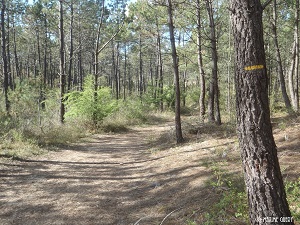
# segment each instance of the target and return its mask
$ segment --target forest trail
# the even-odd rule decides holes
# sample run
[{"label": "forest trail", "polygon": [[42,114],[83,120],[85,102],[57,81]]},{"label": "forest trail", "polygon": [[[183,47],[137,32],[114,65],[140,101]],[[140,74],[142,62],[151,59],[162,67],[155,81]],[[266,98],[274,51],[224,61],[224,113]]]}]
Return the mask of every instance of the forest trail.
[{"label": "forest trail", "polygon": [[209,148],[201,148],[200,144],[192,145],[180,150],[176,147],[163,151],[156,151],[155,147],[148,144],[160,136],[159,135],[172,129],[171,123],[159,125],[133,128],[129,133],[117,134],[95,135],[61,150],[26,161],[0,161],[0,186],[1,190],[0,205],[0,224],[5,225],[11,224],[16,225],[46,225],[65,224],[100,225],[159,224],[170,212],[174,211],[162,224],[183,224],[178,217],[186,220],[185,216],[191,213],[189,208],[190,202],[199,206],[196,210],[201,211],[201,207],[207,205],[209,193],[204,187],[210,173],[205,166],[201,166],[199,161],[209,155]]}]

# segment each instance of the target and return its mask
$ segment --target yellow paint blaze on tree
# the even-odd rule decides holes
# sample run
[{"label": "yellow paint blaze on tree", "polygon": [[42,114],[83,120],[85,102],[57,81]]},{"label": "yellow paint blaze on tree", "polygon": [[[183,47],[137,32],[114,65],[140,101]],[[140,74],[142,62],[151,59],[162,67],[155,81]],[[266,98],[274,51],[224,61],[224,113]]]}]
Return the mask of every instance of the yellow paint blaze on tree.
[{"label": "yellow paint blaze on tree", "polygon": [[260,69],[263,69],[264,67],[264,65],[252,65],[254,66],[249,66],[245,67],[245,70],[248,71]]}]

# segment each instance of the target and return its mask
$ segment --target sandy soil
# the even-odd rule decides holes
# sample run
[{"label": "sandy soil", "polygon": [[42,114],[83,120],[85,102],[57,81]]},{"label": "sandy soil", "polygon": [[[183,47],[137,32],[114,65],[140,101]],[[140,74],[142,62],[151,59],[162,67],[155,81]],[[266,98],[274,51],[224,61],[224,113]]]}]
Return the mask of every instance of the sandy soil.
[{"label": "sandy soil", "polygon": [[[219,154],[220,158],[232,151],[238,158],[239,152],[236,137],[219,138],[209,134],[194,142],[180,146],[162,149],[164,139],[157,139],[160,135],[170,133],[172,122],[159,125],[134,128],[127,133],[120,134],[96,135],[82,140],[65,149],[22,162],[5,160],[0,160],[0,225],[53,225],[57,224],[78,225],[127,225],[131,224],[156,225],[163,221],[164,225],[184,224],[192,216],[196,213],[198,217],[209,208],[212,202],[214,191],[207,188],[206,181],[211,178],[212,172],[203,164],[213,155]],[[285,134],[279,131],[274,131],[281,150],[279,154],[283,164],[286,164],[284,174],[300,175],[296,165],[299,161],[299,126],[291,133]],[[233,163],[229,165],[231,170],[236,172],[240,171],[240,167]]]},{"label": "sandy soil", "polygon": [[200,166],[198,158],[208,153],[204,148],[197,157],[192,146],[184,152],[179,152],[177,147],[167,152],[155,153],[155,148],[149,146],[150,138],[154,138],[162,132],[170,129],[170,125],[166,124],[161,126],[152,126],[145,128],[135,128],[128,133],[122,134],[96,135],[66,149],[50,153],[44,156],[22,162],[14,161],[1,161],[0,166],[0,186],[1,190],[0,205],[0,225],[55,224],[111,224],[115,225],[142,224],[159,224],[167,214],[175,210],[169,217],[165,219],[164,224],[181,224],[171,217],[177,213],[186,213],[187,204],[192,200],[204,203],[208,193],[201,191],[207,178],[207,172],[205,167]]}]

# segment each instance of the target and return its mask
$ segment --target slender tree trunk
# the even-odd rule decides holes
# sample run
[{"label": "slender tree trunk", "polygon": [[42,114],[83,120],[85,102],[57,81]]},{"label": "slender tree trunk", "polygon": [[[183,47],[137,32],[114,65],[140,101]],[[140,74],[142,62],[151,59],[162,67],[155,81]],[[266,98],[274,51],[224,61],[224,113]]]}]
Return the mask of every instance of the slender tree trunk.
[{"label": "slender tree trunk", "polygon": [[73,61],[74,49],[73,38],[74,14],[74,10],[73,1],[71,1],[70,10],[71,15],[70,22],[70,45],[69,58],[69,62],[68,75],[67,90],[69,91],[71,90],[72,80],[72,71]]},{"label": "slender tree trunk", "polygon": [[142,47],[141,32],[139,35],[139,93],[140,97],[142,96],[143,92],[143,66],[142,51]]},{"label": "slender tree trunk", "polygon": [[116,47],[116,54],[115,61],[116,59],[115,66],[114,75],[115,79],[115,83],[116,95],[116,99],[119,99],[120,95],[120,78],[119,63],[120,65],[119,59],[120,55],[119,57],[119,42],[117,42]]},{"label": "slender tree trunk", "polygon": [[[231,35],[232,33],[231,28],[229,25],[228,35],[228,49],[229,49],[227,57],[228,57],[227,68],[227,111],[229,116],[229,120],[232,121],[232,99],[231,101],[232,97],[231,98],[232,92],[231,87],[234,86],[231,82],[232,70],[231,71],[232,61],[232,50],[231,52],[232,46],[232,39]],[[230,25],[230,15],[229,17],[229,23]]]},{"label": "slender tree trunk", "polygon": [[60,39],[60,122],[63,123],[64,123],[65,117],[65,106],[64,102],[65,88],[66,79],[65,70],[65,62],[64,36],[64,31],[63,22],[64,24],[63,17],[63,0],[60,0],[60,11],[59,27]]},{"label": "slender tree trunk", "polygon": [[11,65],[11,60],[10,43],[10,16],[8,13],[7,18],[7,23],[6,42],[6,48],[7,48],[6,53],[7,61],[8,77],[9,81],[8,79],[9,86],[11,90],[14,90],[14,82],[13,69]]},{"label": "slender tree trunk", "polygon": [[292,51],[292,58],[289,72],[288,77],[289,90],[293,109],[297,112],[299,109],[299,100],[297,100],[296,85],[299,68],[299,0],[296,0],[295,18],[294,37],[294,41]]},{"label": "slender tree trunk", "polygon": [[20,69],[19,60],[17,52],[16,34],[15,23],[14,19],[13,22],[13,37],[14,47],[13,45],[14,49],[14,56],[15,62],[16,78],[17,76],[20,80],[21,78]]},{"label": "slender tree trunk", "polygon": [[41,56],[40,41],[40,32],[38,27],[36,32],[37,34],[37,46],[38,62],[38,76],[40,72],[41,72],[42,66]]},{"label": "slender tree trunk", "polygon": [[111,79],[110,86],[113,91],[114,91],[114,83],[117,83],[115,82],[117,81],[113,82],[116,78],[115,75],[116,67],[116,63],[115,50],[114,41],[112,41],[112,46],[111,44],[112,52],[112,60],[111,58],[112,62],[111,75],[110,74]]},{"label": "slender tree trunk", "polygon": [[299,49],[299,11],[300,9],[299,4],[299,0],[296,0],[296,22],[295,26],[296,30],[295,32],[296,38],[295,37],[296,43],[296,57],[295,68],[294,89],[295,100],[294,101],[294,108],[296,112],[299,112],[299,90],[298,92],[299,86]]},{"label": "slender tree trunk", "polygon": [[294,224],[293,222],[287,223],[280,222],[280,217],[291,217],[287,201],[277,155],[277,148],[274,141],[271,124],[268,94],[268,80],[264,47],[262,17],[263,7],[259,0],[232,0],[231,4],[232,16],[232,24],[236,57],[235,71],[236,93],[237,126],[238,132],[248,198],[250,221],[252,225],[261,225],[266,224],[266,219],[272,218],[279,221],[270,224]]},{"label": "slender tree trunk", "polygon": [[40,88],[41,94],[40,92],[41,108],[44,109],[45,109],[45,102],[46,96],[45,92],[47,79],[47,45],[48,34],[47,23],[47,19],[45,16],[44,21],[44,35],[45,33],[44,42],[44,51],[43,74],[43,81],[42,79]]},{"label": "slender tree trunk", "polygon": [[[96,41],[95,45],[94,56],[94,93],[94,101],[97,102],[98,94],[98,86],[99,68],[99,63],[100,45],[100,38],[103,21],[104,13],[104,7],[105,1],[103,0],[102,3],[102,8],[100,20],[98,25]],[[96,119],[94,114],[94,122],[96,122],[95,119]]]},{"label": "slender tree trunk", "polygon": [[124,70],[123,85],[123,99],[125,102],[126,98],[126,84],[127,80],[126,82],[127,76],[127,45],[125,42],[124,51]]},{"label": "slender tree trunk", "polygon": [[79,90],[82,91],[83,89],[83,75],[82,60],[82,52],[81,41],[81,37],[79,33],[79,44],[78,42],[79,46],[78,59],[78,73],[79,79],[78,77],[79,81]]},{"label": "slender tree trunk", "polygon": [[209,18],[210,24],[210,40],[211,44],[212,64],[213,62],[212,69],[212,74],[210,83],[209,100],[208,110],[209,116],[209,120],[212,122],[216,122],[219,126],[221,123],[220,111],[219,106],[219,98],[218,77],[218,67],[217,62],[218,64],[217,47],[217,42],[214,17],[213,9],[212,0],[206,0],[206,6]]},{"label": "slender tree trunk", "polygon": [[6,4],[5,0],[2,0],[1,15],[1,31],[2,49],[2,54],[3,68],[4,80],[3,87],[4,85],[5,104],[6,113],[9,114],[10,104],[8,97],[9,81],[8,67],[6,51],[6,39],[5,22]]},{"label": "slender tree trunk", "polygon": [[200,121],[204,123],[205,109],[205,74],[203,64],[202,50],[201,31],[201,13],[200,0],[197,0],[196,4],[197,16],[197,44],[198,62],[198,66],[200,78],[200,96],[199,100],[200,112]]},{"label": "slender tree trunk", "polygon": [[277,67],[278,67],[279,79],[281,90],[285,105],[289,112],[291,109],[291,104],[289,98],[287,94],[283,69],[281,57],[281,54],[278,41],[277,32],[277,4],[276,0],[273,0],[273,21],[272,26],[273,36],[276,53]]},{"label": "slender tree trunk", "polygon": [[187,84],[187,68],[188,64],[186,54],[184,57],[185,62],[184,65],[185,65],[183,73],[183,87],[182,92],[183,90],[182,102],[182,106],[185,107],[186,105],[186,100]]},{"label": "slender tree trunk", "polygon": [[168,12],[169,22],[168,20],[169,26],[170,40],[172,52],[173,65],[175,82],[175,117],[176,135],[176,139],[177,143],[181,143],[184,141],[182,133],[181,125],[180,104],[180,89],[179,74],[178,63],[179,65],[179,60],[176,49],[174,33],[173,14],[173,9],[172,2],[171,0],[167,0]]},{"label": "slender tree trunk", "polygon": [[163,98],[163,65],[162,60],[161,43],[161,37],[159,29],[158,19],[156,16],[156,20],[157,38],[157,65],[158,83],[158,89],[159,105],[161,113],[164,109]]}]

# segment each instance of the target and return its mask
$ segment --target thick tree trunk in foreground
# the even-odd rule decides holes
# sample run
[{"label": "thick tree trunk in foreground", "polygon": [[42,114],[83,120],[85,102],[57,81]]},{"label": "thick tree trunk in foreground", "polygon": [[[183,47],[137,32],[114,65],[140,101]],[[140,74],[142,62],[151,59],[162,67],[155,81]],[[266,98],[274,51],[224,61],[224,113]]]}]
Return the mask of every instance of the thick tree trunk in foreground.
[{"label": "thick tree trunk in foreground", "polygon": [[171,44],[172,54],[175,82],[175,117],[176,135],[176,139],[177,143],[180,143],[184,141],[182,133],[181,125],[180,106],[180,88],[179,79],[178,58],[176,50],[174,34],[173,15],[172,3],[171,0],[167,1],[168,8],[169,26],[170,40]]},{"label": "thick tree trunk in foreground", "polygon": [[232,20],[236,58],[235,74],[236,86],[237,119],[239,138],[249,205],[249,212],[251,224],[260,225],[265,224],[270,219],[273,221],[269,224],[295,224],[292,222],[285,223],[281,222],[282,217],[291,217],[287,201],[277,155],[277,149],[273,137],[270,116],[268,93],[268,82],[263,37],[262,16],[263,8],[259,0],[232,0],[231,8],[232,12]]}]

